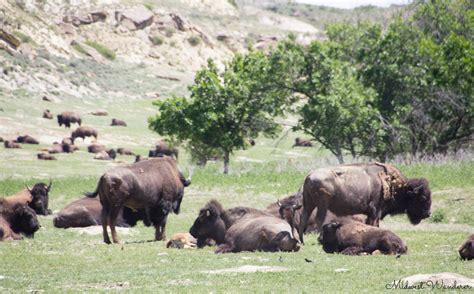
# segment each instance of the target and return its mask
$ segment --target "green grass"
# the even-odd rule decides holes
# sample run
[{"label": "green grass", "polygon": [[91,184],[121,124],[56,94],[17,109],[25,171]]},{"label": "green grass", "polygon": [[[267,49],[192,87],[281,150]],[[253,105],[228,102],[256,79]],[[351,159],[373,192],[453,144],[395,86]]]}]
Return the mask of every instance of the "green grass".
[{"label": "green grass", "polygon": [[85,43],[89,46],[94,48],[95,49],[104,57],[110,60],[114,60],[116,59],[116,55],[114,51],[99,43],[91,40],[87,40]]},{"label": "green grass", "polygon": [[76,43],[72,45],[71,45],[75,50],[82,54],[87,54],[87,52],[85,50],[80,44]]}]

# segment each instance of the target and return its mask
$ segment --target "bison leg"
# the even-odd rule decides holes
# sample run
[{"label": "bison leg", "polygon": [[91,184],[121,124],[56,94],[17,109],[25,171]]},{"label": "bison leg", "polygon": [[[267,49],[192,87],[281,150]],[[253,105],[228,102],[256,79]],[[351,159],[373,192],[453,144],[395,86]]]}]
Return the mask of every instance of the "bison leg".
[{"label": "bison leg", "polygon": [[370,203],[369,206],[367,214],[366,224],[377,227],[379,227],[379,220],[381,216],[381,211],[377,211],[377,209],[373,203]]},{"label": "bison leg", "polygon": [[361,247],[353,246],[351,247],[349,247],[343,250],[341,253],[347,255],[357,255],[364,251],[363,250]]},{"label": "bison leg", "polygon": [[233,252],[233,247],[230,245],[226,243],[219,245],[215,251],[216,254],[226,253]]},{"label": "bison leg", "polygon": [[123,207],[114,207],[110,210],[108,219],[110,230],[111,228],[112,239],[114,243],[120,243],[120,242],[117,235],[116,228],[116,224],[117,218],[122,208]]},{"label": "bison leg", "polygon": [[101,218],[103,231],[103,239],[106,244],[111,244],[111,243],[107,230],[108,218],[109,214],[109,210],[107,206],[105,205],[104,204],[102,210],[101,214]]}]

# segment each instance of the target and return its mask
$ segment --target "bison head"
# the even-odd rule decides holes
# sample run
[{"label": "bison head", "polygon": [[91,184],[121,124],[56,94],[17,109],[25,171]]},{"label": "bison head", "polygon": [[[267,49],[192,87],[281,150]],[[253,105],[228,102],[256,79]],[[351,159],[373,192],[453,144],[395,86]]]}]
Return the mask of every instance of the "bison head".
[{"label": "bison head", "polygon": [[219,244],[223,243],[226,231],[226,227],[224,221],[221,217],[221,213],[223,212],[222,208],[217,201],[213,200],[200,210],[199,214],[190,230],[190,234],[197,239],[197,244],[198,248],[202,248],[206,243],[206,239],[214,239],[218,245]]},{"label": "bison head", "polygon": [[474,259],[474,234],[472,235],[471,235],[469,239],[463,244],[459,250],[459,253],[461,257],[461,259],[470,260]]},{"label": "bison head", "polygon": [[32,200],[29,204],[30,207],[37,213],[42,215],[46,215],[51,214],[51,210],[48,209],[48,204],[49,198],[48,194],[51,188],[52,184],[51,179],[49,185],[47,185],[43,183],[38,183],[33,186],[33,188],[31,188],[27,185],[28,190],[32,196]]},{"label": "bison head", "polygon": [[406,209],[408,217],[411,223],[415,225],[420,223],[424,219],[429,217],[431,213],[431,192],[429,188],[428,181],[425,179],[410,179],[407,183],[405,190],[405,195],[407,198],[407,204]]},{"label": "bison head", "polygon": [[337,243],[338,245],[336,233],[338,229],[342,226],[342,224],[337,222],[332,222],[327,224],[323,225],[321,232],[318,238],[318,242],[323,246],[323,250],[327,253],[332,253],[337,252],[338,248]]},{"label": "bison head", "polygon": [[18,233],[22,233],[29,237],[34,237],[34,233],[39,230],[40,226],[37,216],[34,210],[27,205],[17,204],[13,208],[14,217],[12,221],[12,230]]}]

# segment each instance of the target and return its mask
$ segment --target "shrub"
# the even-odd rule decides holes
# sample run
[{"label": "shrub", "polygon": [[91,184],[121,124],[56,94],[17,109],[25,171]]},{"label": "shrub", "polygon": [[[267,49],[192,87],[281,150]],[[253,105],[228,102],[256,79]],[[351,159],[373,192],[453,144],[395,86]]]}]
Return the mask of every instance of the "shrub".
[{"label": "shrub", "polygon": [[430,218],[432,222],[436,223],[440,223],[445,221],[446,219],[446,214],[444,210],[442,209],[438,209],[434,211],[434,212]]},{"label": "shrub", "polygon": [[153,45],[154,45],[158,46],[163,44],[164,42],[163,38],[160,36],[153,36],[149,37],[149,38]]},{"label": "shrub", "polygon": [[201,40],[201,38],[197,36],[190,36],[192,37],[188,38],[188,42],[193,46],[196,46],[200,44]]},{"label": "shrub", "polygon": [[173,27],[167,27],[165,30],[165,35],[168,37],[172,37],[176,31]]},{"label": "shrub", "polygon": [[82,54],[86,54],[86,51],[85,50],[80,44],[76,43],[71,46],[77,51]]},{"label": "shrub", "polygon": [[96,42],[95,41],[87,40],[85,43],[89,46],[94,48],[95,49],[104,57],[110,60],[115,60],[116,56],[115,52],[112,50],[108,48],[103,45]]}]

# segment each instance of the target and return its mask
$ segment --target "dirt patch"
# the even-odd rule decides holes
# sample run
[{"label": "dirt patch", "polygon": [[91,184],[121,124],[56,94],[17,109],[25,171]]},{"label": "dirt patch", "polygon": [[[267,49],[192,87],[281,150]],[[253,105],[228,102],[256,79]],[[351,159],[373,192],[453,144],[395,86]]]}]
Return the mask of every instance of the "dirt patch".
[{"label": "dirt patch", "polygon": [[[102,233],[102,226],[89,226],[91,227],[77,228],[70,228],[69,230],[73,231],[79,234],[96,235],[101,235]],[[133,229],[130,228],[116,227],[117,233],[121,235],[130,235],[134,233]]]},{"label": "dirt patch", "polygon": [[218,274],[237,273],[245,273],[266,272],[281,272],[288,271],[287,267],[267,266],[266,266],[244,265],[244,266],[234,268],[230,268],[217,270],[203,271],[203,273],[214,274]]}]

